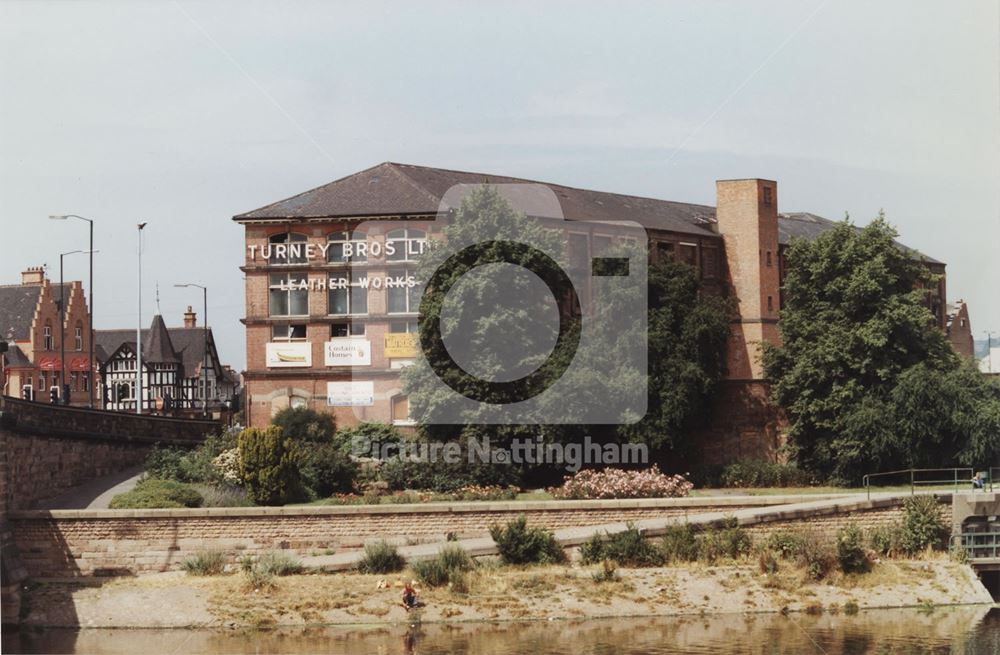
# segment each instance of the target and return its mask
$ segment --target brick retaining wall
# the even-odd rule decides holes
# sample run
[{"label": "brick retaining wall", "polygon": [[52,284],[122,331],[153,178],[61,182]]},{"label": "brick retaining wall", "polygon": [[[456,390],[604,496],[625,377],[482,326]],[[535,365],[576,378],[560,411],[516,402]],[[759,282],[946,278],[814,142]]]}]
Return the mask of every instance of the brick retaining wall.
[{"label": "brick retaining wall", "polygon": [[[720,512],[727,513],[746,508],[784,504],[796,500],[783,497],[742,497],[590,501],[557,501],[325,507],[176,509],[166,510],[65,510],[14,512],[10,517],[21,561],[31,577],[63,577],[144,573],[176,569],[184,559],[199,551],[223,550],[233,559],[242,554],[287,549],[302,555],[357,548],[369,541],[384,538],[402,545],[445,540],[450,533],[460,538],[484,536],[490,525],[524,514],[530,523],[554,529]],[[854,519],[866,524],[888,520],[896,509],[880,509],[849,515],[832,515],[810,518],[810,524],[832,527]],[[787,520],[749,528],[757,533],[786,527]]]}]

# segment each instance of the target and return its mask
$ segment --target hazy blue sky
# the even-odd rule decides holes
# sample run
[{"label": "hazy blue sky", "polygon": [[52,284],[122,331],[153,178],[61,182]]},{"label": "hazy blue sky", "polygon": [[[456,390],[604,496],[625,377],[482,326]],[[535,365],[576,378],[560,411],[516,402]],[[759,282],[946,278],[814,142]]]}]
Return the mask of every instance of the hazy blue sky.
[{"label": "hazy blue sky", "polygon": [[[997,3],[985,0],[723,2],[703,1],[651,3],[382,3],[0,2],[0,283],[15,283],[22,268],[45,263],[57,278],[59,252],[86,247],[86,225],[45,220],[52,213],[78,213],[97,220],[95,323],[100,327],[129,327],[136,323],[136,221],[148,221],[144,259],[144,323],[149,323],[159,282],[161,311],[170,325],[179,325],[185,304],[201,305],[198,290],[174,289],[178,281],[208,284],[211,316],[224,360],[244,365],[242,233],[230,217],[386,160],[507,174],[597,189],[713,204],[716,178],[763,177],[778,180],[780,211],[803,210],[865,223],[882,208],[902,232],[902,241],[948,263],[948,296],[968,299],[977,338],[987,328],[1000,330],[1000,247],[1000,17]],[[86,257],[67,259],[67,278],[86,278]]]}]

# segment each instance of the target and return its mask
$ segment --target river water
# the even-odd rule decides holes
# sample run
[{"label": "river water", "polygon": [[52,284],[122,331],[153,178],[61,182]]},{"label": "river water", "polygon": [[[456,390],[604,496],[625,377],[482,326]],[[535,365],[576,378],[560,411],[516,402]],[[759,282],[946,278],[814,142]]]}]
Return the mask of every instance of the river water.
[{"label": "river water", "polygon": [[609,655],[652,654],[846,655],[931,654],[960,653],[968,655],[1000,655],[1000,608],[979,606],[930,610],[868,610],[855,615],[733,615],[682,618],[670,617],[512,623],[474,623],[300,628],[250,632],[197,629],[154,630],[60,629],[5,631],[2,637],[2,653],[91,653],[95,654],[196,653],[219,655],[255,653],[410,654],[570,655],[593,654]]}]

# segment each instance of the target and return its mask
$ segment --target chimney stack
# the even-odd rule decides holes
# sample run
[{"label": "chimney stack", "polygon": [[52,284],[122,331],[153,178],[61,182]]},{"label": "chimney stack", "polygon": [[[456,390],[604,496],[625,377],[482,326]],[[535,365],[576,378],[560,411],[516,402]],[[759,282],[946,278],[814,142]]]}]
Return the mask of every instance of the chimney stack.
[{"label": "chimney stack", "polygon": [[197,323],[196,318],[196,313],[192,311],[192,306],[189,305],[184,315],[184,328],[192,328],[196,327]]},{"label": "chimney stack", "polygon": [[778,217],[777,206],[777,185],[775,181],[759,179],[717,180],[717,228],[724,241],[730,287],[738,303],[738,321],[733,325],[728,360],[729,379],[762,379],[764,375],[761,357],[763,343],[781,344],[777,325],[780,297]]},{"label": "chimney stack", "polygon": [[44,267],[29,267],[21,273],[21,285],[42,285],[45,279]]}]

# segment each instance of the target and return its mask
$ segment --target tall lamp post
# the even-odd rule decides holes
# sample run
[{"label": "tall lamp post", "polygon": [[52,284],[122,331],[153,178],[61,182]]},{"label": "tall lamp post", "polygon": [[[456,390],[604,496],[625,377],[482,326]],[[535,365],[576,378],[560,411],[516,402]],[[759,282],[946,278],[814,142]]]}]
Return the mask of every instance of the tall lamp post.
[{"label": "tall lamp post", "polygon": [[60,299],[59,303],[60,313],[60,324],[59,328],[60,336],[60,376],[59,397],[62,405],[68,404],[69,400],[66,390],[65,371],[65,345],[64,341],[65,333],[65,301],[64,278],[64,257],[75,254],[87,253],[92,255],[93,251],[75,250],[60,254]]},{"label": "tall lamp post", "polygon": [[91,410],[95,407],[96,372],[95,363],[95,353],[93,313],[93,292],[94,288],[93,271],[93,260],[94,246],[93,239],[94,221],[90,219],[74,214],[50,215],[48,219],[57,220],[66,220],[70,218],[75,218],[89,223],[89,251],[90,255],[89,268],[88,296],[89,326],[89,367],[88,380],[90,389],[88,401]]},{"label": "tall lamp post", "polygon": [[208,331],[207,308],[207,287],[198,284],[186,283],[184,284],[175,284],[174,286],[178,288],[186,288],[190,287],[199,288],[203,291],[203,319],[204,323],[203,330],[203,346],[204,350],[203,355],[202,369],[203,377],[203,394],[202,405],[203,415],[207,415],[208,385]]},{"label": "tall lamp post", "polygon": [[142,377],[142,340],[141,336],[142,322],[142,308],[141,303],[142,295],[141,291],[142,283],[142,267],[141,263],[142,245],[142,231],[147,224],[145,221],[137,224],[138,243],[137,247],[138,259],[138,313],[136,349],[136,379],[135,383],[136,391],[136,413],[141,415],[142,411],[143,392]]}]

